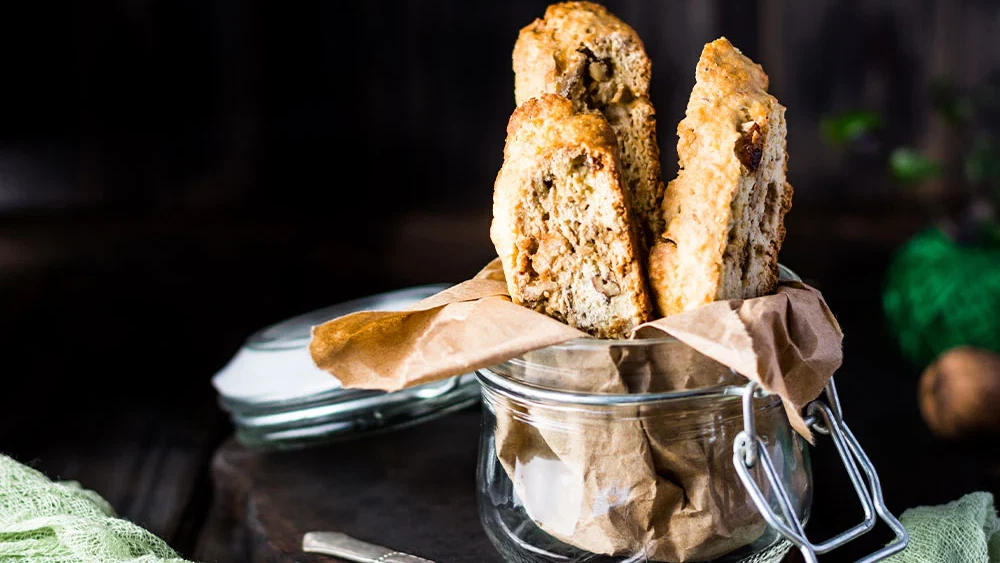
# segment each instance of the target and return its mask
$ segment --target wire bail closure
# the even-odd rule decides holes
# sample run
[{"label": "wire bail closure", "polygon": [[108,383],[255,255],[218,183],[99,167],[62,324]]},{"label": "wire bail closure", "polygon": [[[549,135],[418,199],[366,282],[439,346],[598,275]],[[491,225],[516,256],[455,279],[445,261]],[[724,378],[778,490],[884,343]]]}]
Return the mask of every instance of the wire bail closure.
[{"label": "wire bail closure", "polygon": [[[896,540],[877,551],[858,560],[857,563],[871,563],[882,560],[903,550],[908,545],[909,537],[901,523],[886,508],[878,475],[871,461],[843,420],[841,407],[832,377],[825,390],[826,402],[818,398],[806,407],[806,424],[818,433],[830,436],[848,473],[863,508],[865,516],[862,522],[822,543],[814,544],[807,539],[801,522],[780,479],[764,444],[756,432],[753,399],[760,394],[760,386],[754,381],[744,387],[742,398],[744,429],[735,437],[733,464],[742,482],[765,521],[799,549],[807,563],[818,563],[817,555],[826,553],[851,541],[873,529],[876,522],[876,513],[895,532]],[[749,471],[758,464],[781,512],[780,516],[773,510],[769,501]],[[858,464],[867,477],[867,484],[861,479]]]}]

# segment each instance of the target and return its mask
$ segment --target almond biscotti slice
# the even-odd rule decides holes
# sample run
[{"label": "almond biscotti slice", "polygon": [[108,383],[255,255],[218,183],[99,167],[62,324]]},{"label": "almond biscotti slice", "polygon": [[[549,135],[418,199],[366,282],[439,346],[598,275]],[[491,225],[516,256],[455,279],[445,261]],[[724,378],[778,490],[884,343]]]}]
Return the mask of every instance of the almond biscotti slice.
[{"label": "almond biscotti slice", "polygon": [[778,254],[785,235],[783,220],[791,205],[792,188],[786,181],[787,166],[785,108],[767,92],[768,79],[761,67],[745,56],[724,37],[705,45],[696,69],[696,83],[690,96],[685,118],[677,125],[680,173],[667,187],[662,210],[666,227],[649,258],[650,283],[660,315],[667,316],[714,300],[755,297],[773,292],[778,278]]},{"label": "almond biscotti slice", "polygon": [[641,255],[637,250],[636,236],[622,188],[616,140],[608,122],[598,113],[578,113],[567,99],[551,93],[527,101],[514,111],[508,123],[503,164],[495,182],[491,238],[502,262],[512,300],[601,338],[626,338],[638,324],[650,320],[652,308],[646,287]]},{"label": "almond biscotti slice", "polygon": [[640,234],[644,250],[649,248],[663,228],[660,208],[664,190],[656,134],[655,112],[649,97],[651,63],[637,32],[601,5],[589,2],[565,2],[549,5],[544,16],[521,29],[513,50],[513,68],[515,75],[515,100],[518,105],[544,93],[554,93],[569,98],[578,110],[601,111],[614,130],[618,144],[623,177],[629,202],[641,227]]}]

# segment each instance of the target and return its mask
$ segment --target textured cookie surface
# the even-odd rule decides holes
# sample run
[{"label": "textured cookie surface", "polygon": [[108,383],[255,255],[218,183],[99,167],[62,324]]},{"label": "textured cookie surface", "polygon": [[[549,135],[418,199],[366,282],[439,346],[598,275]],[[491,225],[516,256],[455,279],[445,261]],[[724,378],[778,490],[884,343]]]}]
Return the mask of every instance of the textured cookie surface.
[{"label": "textured cookie surface", "polygon": [[605,119],[599,114],[578,112],[567,99],[551,93],[529,100],[516,109],[509,120],[503,164],[495,182],[491,237],[504,268],[512,300],[601,338],[627,338],[635,326],[650,319],[652,309],[646,286],[641,258],[621,183],[615,135]]},{"label": "textured cookie surface", "polygon": [[660,315],[667,316],[714,300],[757,297],[774,291],[778,275],[778,253],[784,237],[783,218],[791,206],[792,188],[786,181],[785,108],[767,92],[768,79],[762,68],[738,51],[727,39],[721,38],[705,46],[697,66],[696,79],[683,120],[678,125],[679,176],[669,183],[663,201],[663,217],[666,228],[650,254],[649,269],[650,283]]},{"label": "textured cookie surface", "polygon": [[660,209],[664,189],[657,146],[654,109],[649,97],[651,64],[640,38],[633,29],[602,6],[589,2],[564,2],[549,6],[543,17],[521,29],[513,51],[513,68],[515,75],[515,98],[517,105],[546,93],[555,93],[570,99],[578,110],[600,111],[613,127],[618,143],[622,172],[630,204],[641,227],[640,234],[644,248],[650,247],[663,227]]}]

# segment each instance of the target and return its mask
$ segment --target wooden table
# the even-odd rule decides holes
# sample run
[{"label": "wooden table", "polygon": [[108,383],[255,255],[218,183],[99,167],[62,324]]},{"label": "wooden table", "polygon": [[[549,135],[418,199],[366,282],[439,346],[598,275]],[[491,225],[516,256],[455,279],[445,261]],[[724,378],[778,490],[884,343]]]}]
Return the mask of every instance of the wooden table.
[{"label": "wooden table", "polygon": [[476,451],[478,446],[480,413],[478,405],[438,420],[384,435],[296,451],[263,453],[250,450],[229,439],[215,452],[211,472],[217,495],[195,555],[200,561],[295,562],[335,561],[331,557],[301,553],[302,533],[313,530],[339,531],[357,538],[442,562],[469,563],[499,561],[479,524],[475,496]]}]

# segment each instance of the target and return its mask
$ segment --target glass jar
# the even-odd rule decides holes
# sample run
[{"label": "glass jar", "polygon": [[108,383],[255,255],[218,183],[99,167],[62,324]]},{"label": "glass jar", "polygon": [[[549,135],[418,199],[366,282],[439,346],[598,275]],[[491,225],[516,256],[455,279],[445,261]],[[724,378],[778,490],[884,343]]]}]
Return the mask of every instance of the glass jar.
[{"label": "glass jar", "polygon": [[[482,387],[484,414],[478,464],[478,503],[481,520],[489,538],[505,560],[523,562],[729,561],[778,562],[792,545],[765,521],[733,466],[733,443],[744,427],[742,398],[746,380],[675,339],[652,340],[580,340],[535,351],[477,373]],[[771,395],[752,399],[756,432],[800,521],[808,519],[813,485],[806,442],[790,427],[779,397]],[[757,482],[767,482],[759,464],[749,470]]]}]

